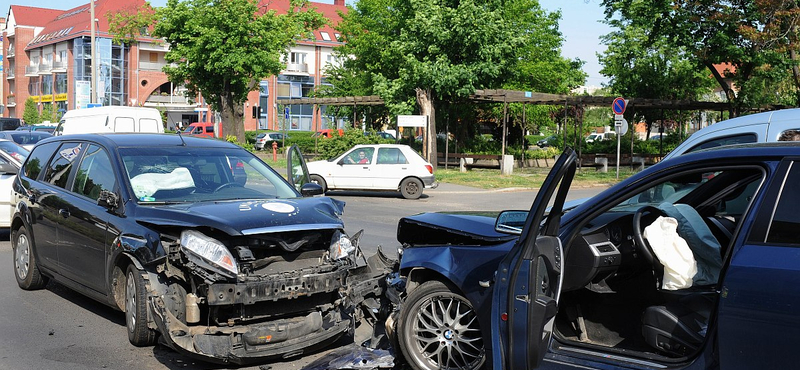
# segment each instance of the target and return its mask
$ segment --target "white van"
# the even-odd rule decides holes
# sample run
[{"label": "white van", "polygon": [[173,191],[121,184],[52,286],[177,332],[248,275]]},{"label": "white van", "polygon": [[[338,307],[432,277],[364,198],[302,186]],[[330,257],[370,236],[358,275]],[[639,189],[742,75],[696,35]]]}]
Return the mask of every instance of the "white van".
[{"label": "white van", "polygon": [[129,132],[156,133],[164,133],[164,128],[161,114],[157,109],[140,107],[110,106],[97,107],[71,110],[65,113],[55,130],[54,135],[60,135],[90,133]]},{"label": "white van", "polygon": [[687,153],[703,149],[725,145],[764,142],[776,142],[781,134],[788,130],[800,130],[800,109],[796,108],[759,113],[735,118],[716,123],[697,131],[667,155],[664,160]]}]

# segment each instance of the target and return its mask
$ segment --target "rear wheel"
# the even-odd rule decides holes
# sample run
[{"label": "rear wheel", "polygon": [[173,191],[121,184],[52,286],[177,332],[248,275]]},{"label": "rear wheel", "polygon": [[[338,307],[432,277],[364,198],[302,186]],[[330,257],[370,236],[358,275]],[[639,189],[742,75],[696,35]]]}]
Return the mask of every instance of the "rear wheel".
[{"label": "rear wheel", "polygon": [[126,326],[130,343],[136,346],[147,346],[155,344],[156,332],[148,327],[147,320],[147,306],[145,282],[141,272],[132,264],[127,268],[125,291],[125,306]]},{"label": "rear wheel", "polygon": [[485,361],[485,350],[476,312],[468,300],[440,281],[428,281],[410,293],[403,306],[398,323],[398,337],[401,350],[407,362],[416,370],[453,369],[479,369]]},{"label": "rear wheel", "polygon": [[23,227],[14,231],[11,236],[14,260],[14,267],[15,277],[20,288],[27,290],[35,290],[43,288],[47,283],[48,279],[41,275],[37,263],[33,249],[33,244],[28,235],[27,230]]},{"label": "rear wheel", "polygon": [[421,181],[415,178],[407,178],[402,181],[400,185],[400,191],[403,197],[407,199],[418,199],[422,194],[423,189],[423,185]]},{"label": "rear wheel", "polygon": [[317,175],[310,175],[309,178],[310,182],[315,183],[321,186],[322,188],[322,193],[324,194],[328,191],[327,186],[325,181],[321,176]]}]

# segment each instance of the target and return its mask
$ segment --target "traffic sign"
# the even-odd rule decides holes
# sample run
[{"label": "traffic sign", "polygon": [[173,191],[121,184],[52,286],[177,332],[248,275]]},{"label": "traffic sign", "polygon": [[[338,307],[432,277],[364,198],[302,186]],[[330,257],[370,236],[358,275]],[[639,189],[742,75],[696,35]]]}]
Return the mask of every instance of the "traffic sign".
[{"label": "traffic sign", "polygon": [[624,119],[616,120],[615,123],[617,135],[617,136],[621,136],[626,134],[628,130],[628,121],[623,118]]},{"label": "traffic sign", "polygon": [[289,118],[289,111],[290,113],[289,107],[286,107],[284,111],[284,116],[287,121]]},{"label": "traffic sign", "polygon": [[625,111],[627,102],[622,97],[618,97],[616,98],[615,98],[612,104],[612,109],[615,114],[623,114]]}]

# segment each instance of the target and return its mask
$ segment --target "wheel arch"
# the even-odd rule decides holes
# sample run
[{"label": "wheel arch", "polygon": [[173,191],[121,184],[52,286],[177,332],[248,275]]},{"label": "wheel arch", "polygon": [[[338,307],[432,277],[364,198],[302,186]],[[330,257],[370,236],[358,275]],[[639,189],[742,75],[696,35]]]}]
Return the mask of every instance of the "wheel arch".
[{"label": "wheel arch", "polygon": [[399,191],[401,190],[401,186],[404,181],[408,179],[414,179],[418,181],[422,184],[422,187],[420,188],[424,189],[425,185],[424,181],[418,176],[414,175],[408,175],[400,180],[398,183],[397,187],[397,191]]},{"label": "wheel arch", "polygon": [[427,281],[439,281],[445,284],[453,291],[466,298],[466,294],[457,286],[457,284],[440,272],[424,267],[416,267],[410,269],[407,273],[406,289],[405,292],[407,296],[409,294],[414,290]]},{"label": "wheel arch", "polygon": [[111,294],[110,301],[121,311],[125,312],[125,285],[127,269],[130,265],[134,265],[139,270],[144,270],[144,269],[140,262],[133,256],[125,252],[121,252],[116,254],[109,272],[109,285]]}]

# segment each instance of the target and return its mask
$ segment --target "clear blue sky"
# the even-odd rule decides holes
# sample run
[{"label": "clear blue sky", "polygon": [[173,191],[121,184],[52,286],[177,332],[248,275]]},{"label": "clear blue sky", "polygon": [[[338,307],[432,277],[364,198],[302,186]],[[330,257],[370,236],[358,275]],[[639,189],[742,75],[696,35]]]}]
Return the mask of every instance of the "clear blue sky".
[{"label": "clear blue sky", "polygon": [[[599,37],[612,31],[608,26],[599,22],[603,17],[603,10],[600,4],[600,0],[539,0],[542,7],[549,11],[561,10],[562,16],[559,27],[565,39],[562,51],[563,56],[571,59],[578,58],[585,61],[584,70],[588,75],[586,84],[599,86],[608,80],[599,73],[600,69],[596,54],[605,50],[605,46],[601,45]],[[0,0],[0,16],[5,17],[11,4],[25,5],[57,9],[70,9],[84,4],[88,4],[88,0],[37,0],[35,5],[29,4],[30,0]],[[153,6],[162,6],[166,5],[166,0],[149,0]],[[332,0],[321,0],[320,2],[332,3]],[[349,4],[353,0],[348,0]]]}]

